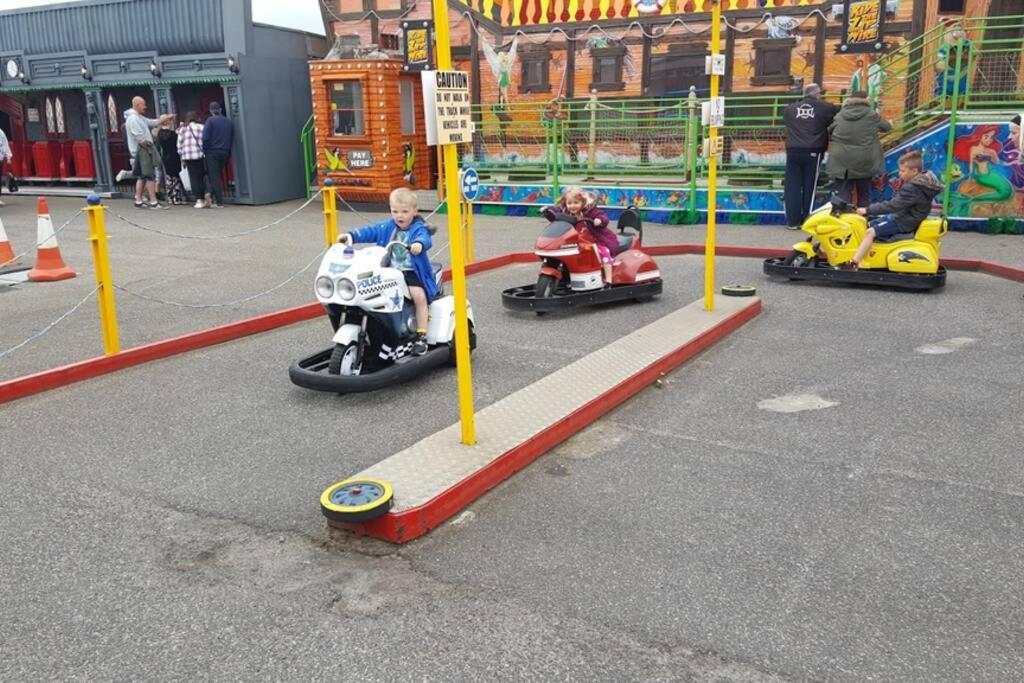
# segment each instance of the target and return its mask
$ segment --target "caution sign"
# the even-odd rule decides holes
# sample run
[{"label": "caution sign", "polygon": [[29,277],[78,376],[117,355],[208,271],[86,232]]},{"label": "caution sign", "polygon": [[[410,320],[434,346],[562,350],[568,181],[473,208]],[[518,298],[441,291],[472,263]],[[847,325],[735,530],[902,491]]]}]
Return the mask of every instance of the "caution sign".
[{"label": "caution sign", "polygon": [[425,71],[421,73],[426,121],[427,145],[441,145],[467,143],[472,140],[472,119],[470,103],[469,80],[467,72],[461,71]]},{"label": "caution sign", "polygon": [[844,0],[844,24],[842,38],[838,50],[842,53],[856,53],[881,52],[884,48],[884,42],[885,0]]}]

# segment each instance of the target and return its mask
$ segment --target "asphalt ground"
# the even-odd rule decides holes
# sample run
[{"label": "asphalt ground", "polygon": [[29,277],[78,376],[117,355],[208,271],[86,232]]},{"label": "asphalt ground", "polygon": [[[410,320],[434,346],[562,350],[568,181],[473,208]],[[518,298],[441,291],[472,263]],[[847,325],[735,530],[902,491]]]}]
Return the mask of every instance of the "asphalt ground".
[{"label": "asphalt ground", "polygon": [[[313,321],[142,366],[1,406],[0,579],[5,617],[0,623],[0,680],[121,678],[308,679],[340,674],[386,680],[539,679],[592,680],[1013,680],[1022,668],[1021,438],[1018,408],[1022,366],[1019,285],[978,274],[952,273],[945,291],[924,294],[764,281],[754,260],[721,259],[719,280],[757,283],[766,302],[762,316],[522,472],[425,539],[400,548],[326,532],[315,503],[321,488],[455,421],[454,373],[444,369],[414,384],[357,398],[315,394],[290,385],[285,370],[290,359],[328,344],[327,322]],[[700,257],[661,258],[667,292],[656,301],[539,318],[502,311],[497,291],[533,279],[534,269],[524,264],[469,279],[481,337],[474,368],[478,408],[701,295]],[[167,281],[195,296],[252,292],[256,274],[235,263],[239,247],[166,257],[140,232],[130,250],[166,264]],[[219,322],[308,301],[308,277],[256,305],[164,319],[161,326],[194,329],[218,315]],[[310,218],[273,249],[249,247],[242,265],[300,253],[320,232],[312,206]],[[481,253],[530,248],[504,221],[477,227]],[[43,284],[0,293],[4,316],[20,316],[27,293],[42,300]],[[694,241],[695,229],[654,228],[650,242]],[[780,406],[837,405],[788,414],[758,408],[759,402],[779,397]],[[239,278],[219,277],[219,291],[197,275],[217,271],[218,258]],[[224,231],[252,226],[227,209],[216,214]],[[276,263],[257,273],[271,284],[290,269]],[[158,313],[135,313],[130,318],[160,327]],[[782,245],[793,240],[784,230],[763,229]],[[39,362],[47,357],[27,346],[22,352]]]}]

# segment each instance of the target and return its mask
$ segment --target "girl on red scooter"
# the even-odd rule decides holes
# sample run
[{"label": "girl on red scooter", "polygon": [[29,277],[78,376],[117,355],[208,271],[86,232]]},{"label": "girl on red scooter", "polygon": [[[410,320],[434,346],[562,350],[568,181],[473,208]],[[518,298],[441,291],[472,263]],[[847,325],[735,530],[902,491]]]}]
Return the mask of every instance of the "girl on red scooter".
[{"label": "girl on red scooter", "polygon": [[618,241],[609,226],[609,219],[606,213],[598,207],[596,195],[576,186],[572,186],[565,189],[555,206],[556,210],[579,220],[576,230],[586,231],[593,240],[601,261],[605,287],[611,286],[612,281],[612,254],[618,251]]}]

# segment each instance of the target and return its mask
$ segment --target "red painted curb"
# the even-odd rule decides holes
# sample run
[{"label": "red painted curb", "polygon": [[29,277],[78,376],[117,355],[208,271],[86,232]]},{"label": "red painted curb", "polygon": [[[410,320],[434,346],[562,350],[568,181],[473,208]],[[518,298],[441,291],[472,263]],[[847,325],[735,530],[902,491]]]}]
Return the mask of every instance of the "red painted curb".
[{"label": "red painted curb", "polygon": [[756,304],[744,309],[615,386],[529,440],[504,453],[485,467],[421,506],[399,513],[390,513],[364,524],[329,524],[397,543],[405,543],[425,534],[550,449],[573,435],[648,386],[661,376],[693,357],[759,314],[762,308],[759,299]]},{"label": "red painted curb", "polygon": [[323,308],[318,304],[306,304],[300,306],[184,335],[125,350],[115,355],[98,357],[6,381],[0,383],[0,404],[76,382],[96,377],[147,362],[277,328],[323,315]]},{"label": "red painted curb", "polygon": [[1013,267],[994,262],[986,261],[980,261],[980,270],[994,276],[1018,282],[1024,282],[1024,268]]}]

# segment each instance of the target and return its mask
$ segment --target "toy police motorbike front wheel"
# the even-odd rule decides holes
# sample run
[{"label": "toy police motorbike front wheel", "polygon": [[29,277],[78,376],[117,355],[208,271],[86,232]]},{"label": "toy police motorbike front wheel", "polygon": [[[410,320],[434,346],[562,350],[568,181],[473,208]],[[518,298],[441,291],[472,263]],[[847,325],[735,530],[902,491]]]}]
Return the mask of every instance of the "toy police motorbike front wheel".
[{"label": "toy police motorbike front wheel", "polygon": [[328,367],[328,373],[333,375],[350,376],[356,376],[360,374],[362,363],[359,346],[358,342],[351,342],[347,344],[336,344],[332,352]]}]

